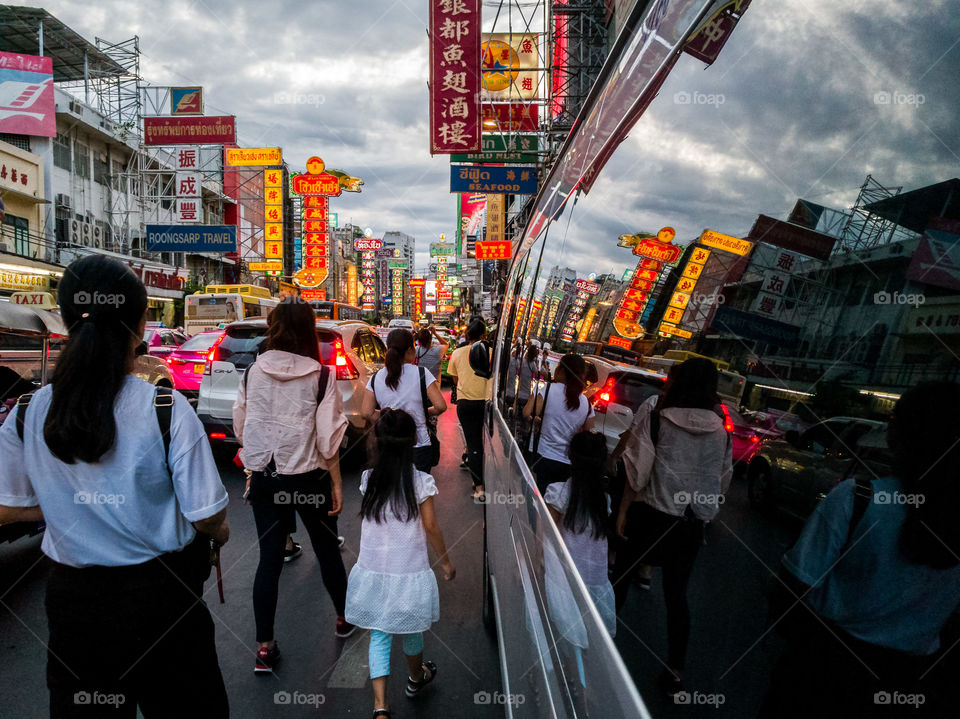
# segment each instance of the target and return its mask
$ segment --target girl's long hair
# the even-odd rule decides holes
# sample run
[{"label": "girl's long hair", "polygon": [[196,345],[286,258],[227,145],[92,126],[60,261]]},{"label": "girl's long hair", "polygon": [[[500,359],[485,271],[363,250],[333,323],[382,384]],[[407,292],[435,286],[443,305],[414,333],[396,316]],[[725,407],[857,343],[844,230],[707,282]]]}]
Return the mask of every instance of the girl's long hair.
[{"label": "girl's long hair", "polygon": [[680,364],[675,364],[671,369],[662,401],[658,403],[658,411],[669,407],[690,408],[712,410],[721,402],[717,393],[718,381],[718,372],[714,363],[704,358],[692,358]]},{"label": "girl's long hair", "polygon": [[908,560],[937,569],[950,569],[960,564],[960,523],[956,518],[956,508],[960,502],[960,413],[960,384],[942,381],[921,383],[905,392],[895,406],[888,432],[888,442],[894,458],[894,470],[902,482],[904,494],[917,500],[906,503],[907,513],[900,535],[900,546]]},{"label": "girl's long hair", "polygon": [[582,393],[586,386],[586,363],[582,356],[570,353],[560,358],[559,365],[564,371],[564,378],[566,405],[568,410],[573,411],[579,409]]},{"label": "girl's long hair", "polygon": [[316,316],[310,304],[296,297],[285,297],[268,315],[268,329],[265,345],[267,350],[277,350],[312,358],[320,364],[321,360],[316,328]]},{"label": "girl's long hair", "polygon": [[409,350],[414,347],[414,341],[413,334],[408,330],[400,328],[391,331],[387,338],[387,349],[385,359],[385,367],[387,371],[385,382],[390,389],[396,390],[403,370],[404,357]]},{"label": "girl's long hair", "polygon": [[420,516],[414,488],[413,448],[416,442],[416,423],[409,414],[400,409],[384,409],[374,428],[377,459],[368,479],[367,487],[362,499],[360,517],[381,523],[391,512],[396,519],[404,522],[412,520]]},{"label": "girl's long hair", "polygon": [[538,359],[539,352],[533,344],[529,344],[526,349],[525,358],[527,362],[534,362]]},{"label": "girl's long hair", "polygon": [[133,339],[142,340],[138,333],[148,303],[145,287],[129,267],[113,259],[100,255],[89,255],[73,262],[66,268],[58,289],[62,317],[68,328],[68,339],[58,358],[53,376],[52,399],[44,425],[44,439],[52,454],[68,465],[77,462],[96,463],[115,444],[117,429],[114,412],[115,401],[131,368]]},{"label": "girl's long hair", "polygon": [[606,493],[602,482],[603,470],[607,455],[607,448],[604,436],[599,433],[580,431],[572,437],[568,452],[572,471],[569,502],[563,518],[563,526],[572,533],[580,534],[588,532],[597,540],[607,536],[609,512]]}]

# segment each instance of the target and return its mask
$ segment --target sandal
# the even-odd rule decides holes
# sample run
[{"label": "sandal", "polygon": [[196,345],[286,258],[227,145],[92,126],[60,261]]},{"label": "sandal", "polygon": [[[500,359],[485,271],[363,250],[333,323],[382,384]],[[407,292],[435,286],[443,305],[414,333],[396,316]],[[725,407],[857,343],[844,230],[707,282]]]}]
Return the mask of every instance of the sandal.
[{"label": "sandal", "polygon": [[373,715],[373,719],[377,719],[377,717],[387,717],[387,719],[391,719],[392,715],[390,711],[386,709],[375,709]]},{"label": "sandal", "polygon": [[437,671],[437,666],[432,661],[426,661],[422,663],[424,674],[422,680],[416,681],[409,677],[405,693],[408,698],[412,698],[416,696],[430,683],[435,679]]}]

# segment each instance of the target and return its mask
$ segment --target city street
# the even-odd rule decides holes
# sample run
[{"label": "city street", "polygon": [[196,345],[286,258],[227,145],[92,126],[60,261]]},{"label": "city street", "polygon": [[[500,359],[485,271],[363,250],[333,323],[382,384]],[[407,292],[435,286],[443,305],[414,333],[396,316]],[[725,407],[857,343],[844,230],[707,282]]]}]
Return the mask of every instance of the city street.
[{"label": "city street", "polygon": [[[222,477],[231,497],[229,513],[232,536],[222,555],[226,604],[220,606],[213,577],[206,586],[208,604],[215,619],[220,663],[231,704],[231,716],[239,718],[316,716],[319,702],[325,717],[368,716],[373,702],[367,667],[368,634],[360,630],[346,641],[334,638],[335,616],[303,529],[294,537],[305,546],[303,556],[285,566],[281,580],[276,633],[284,656],[274,676],[254,676],[255,644],[251,591],[259,553],[252,513],[242,502],[243,474],[230,463],[220,463]],[[425,658],[436,662],[439,669],[437,683],[414,703],[403,696],[406,674],[399,641],[394,641],[389,699],[402,716],[500,716],[502,708],[473,703],[476,692],[495,692],[501,687],[495,640],[486,633],[480,620],[482,507],[473,503],[468,475],[459,466],[462,445],[454,406],[439,419],[444,455],[434,471],[438,481],[437,511],[449,552],[457,568],[456,579],[440,583],[441,620],[425,636]],[[38,719],[49,716],[44,674],[47,627],[42,603],[49,563],[39,551],[39,536],[0,547],[0,664],[4,667],[0,693],[0,719]],[[339,525],[346,540],[342,555],[348,572],[354,563],[359,545],[359,472],[344,476],[345,508]],[[175,692],[176,672],[172,666],[169,679]],[[185,705],[184,717],[192,716]]]},{"label": "city street", "polygon": [[[650,593],[634,588],[618,627],[617,644],[652,714],[658,717],[745,717],[756,713],[779,642],[774,635],[757,642],[764,630],[766,606],[762,588],[801,525],[785,517],[761,515],[749,507],[744,480],[737,480],[717,520],[710,525],[707,545],[701,550],[691,586],[692,633],[686,686],[694,701],[709,702],[694,706],[679,705],[657,693],[656,684],[666,646],[662,590],[656,573]],[[207,584],[208,603],[215,618],[220,661],[231,702],[232,717],[308,716],[322,700],[327,716],[364,716],[371,701],[366,634],[360,631],[344,642],[333,637],[334,614],[302,531],[295,536],[305,547],[303,556],[285,566],[278,609],[278,637],[285,657],[274,677],[255,677],[251,591],[258,555],[252,515],[242,503],[242,474],[230,463],[221,463],[221,472],[231,497],[231,540],[223,553],[225,605],[218,604],[215,581]],[[438,512],[458,574],[453,583],[440,582],[441,620],[426,637],[426,655],[441,667],[438,682],[429,694],[410,706],[402,694],[404,662],[397,642],[394,647],[390,700],[408,716],[501,716],[502,708],[475,704],[475,693],[499,691],[500,677],[495,641],[485,633],[480,618],[480,576],[481,510],[469,496],[469,480],[459,465],[462,444],[454,405],[440,419],[444,455],[435,473],[439,481]],[[48,715],[44,678],[46,623],[43,610],[43,592],[49,564],[39,551],[39,536],[0,547],[0,635],[0,662],[5,668],[0,694],[0,719],[38,719]],[[339,526],[345,539],[344,561],[349,573],[359,541],[357,471],[344,476],[346,507]],[[300,707],[278,705],[285,697],[305,703]]]}]

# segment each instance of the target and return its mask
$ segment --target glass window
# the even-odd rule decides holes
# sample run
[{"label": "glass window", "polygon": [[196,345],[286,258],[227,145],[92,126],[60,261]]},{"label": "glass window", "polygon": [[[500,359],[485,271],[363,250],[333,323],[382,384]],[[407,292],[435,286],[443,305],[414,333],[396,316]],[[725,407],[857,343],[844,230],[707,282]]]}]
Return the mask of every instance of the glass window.
[{"label": "glass window", "polygon": [[176,347],[180,344],[177,339],[176,335],[173,332],[167,331],[161,333],[161,345],[168,347]]},{"label": "glass window", "polygon": [[824,454],[835,447],[846,428],[845,423],[837,422],[823,422],[811,428],[804,433],[800,446],[802,448],[818,454]]},{"label": "glass window", "polygon": [[218,347],[217,359],[230,362],[240,369],[246,368],[255,360],[258,349],[266,337],[266,327],[236,327],[229,330]]},{"label": "glass window", "polygon": [[30,253],[29,226],[27,219],[7,214],[3,221],[4,228],[3,235],[5,238],[12,235],[13,239],[14,253],[28,257]]},{"label": "glass window", "polygon": [[74,144],[74,171],[77,176],[83,178],[90,178],[90,152],[88,146],[77,141]]},{"label": "glass window", "polygon": [[366,361],[373,363],[383,363],[385,359],[385,348],[380,338],[373,333],[362,331],[362,341],[368,358]]},{"label": "glass window", "polygon": [[203,351],[209,349],[220,335],[220,332],[202,332],[188,339],[181,345],[180,349],[187,351]]},{"label": "glass window", "polygon": [[55,167],[69,171],[71,170],[71,150],[69,137],[65,134],[57,133],[53,145],[53,159]]},{"label": "glass window", "polygon": [[[340,335],[332,330],[322,329],[318,329],[317,334],[320,345],[321,362],[324,364],[335,364],[337,343],[342,344],[342,339]],[[363,360],[362,356],[358,350],[359,340],[355,334],[351,347]]]},{"label": "glass window", "polygon": [[109,176],[110,168],[109,163],[106,159],[106,155],[102,155],[98,154],[93,161],[93,178],[95,182],[106,187],[109,183]]}]

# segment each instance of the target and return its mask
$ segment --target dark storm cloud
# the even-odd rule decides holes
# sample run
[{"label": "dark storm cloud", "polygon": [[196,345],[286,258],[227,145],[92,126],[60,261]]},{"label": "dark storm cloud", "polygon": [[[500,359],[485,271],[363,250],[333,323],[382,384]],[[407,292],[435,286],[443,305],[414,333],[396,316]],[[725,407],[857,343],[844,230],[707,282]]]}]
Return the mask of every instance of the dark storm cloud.
[{"label": "dark storm cloud", "polygon": [[[564,237],[583,273],[633,265],[628,251],[614,247],[618,234],[674,225],[679,242],[687,242],[705,228],[743,235],[759,212],[784,218],[798,196],[839,208],[849,207],[866,175],[909,189],[960,175],[960,127],[957,122],[960,23],[949,1],[904,4],[879,0],[755,0],[718,60],[711,69],[684,55],[649,110],[611,160],[589,196],[580,198],[568,229],[565,214],[551,232],[551,239]],[[379,0],[259,3],[207,0],[148,3],[50,0],[44,7],[89,39],[140,36],[144,78],[157,85],[198,83],[205,87],[208,111],[236,114],[243,144],[280,145],[293,166],[318,153],[331,165],[365,179],[363,194],[345,195],[334,203],[341,218],[382,231],[396,229],[418,236],[421,262],[429,242],[454,229],[457,205],[448,191],[448,160],[427,155],[426,2]]]}]

